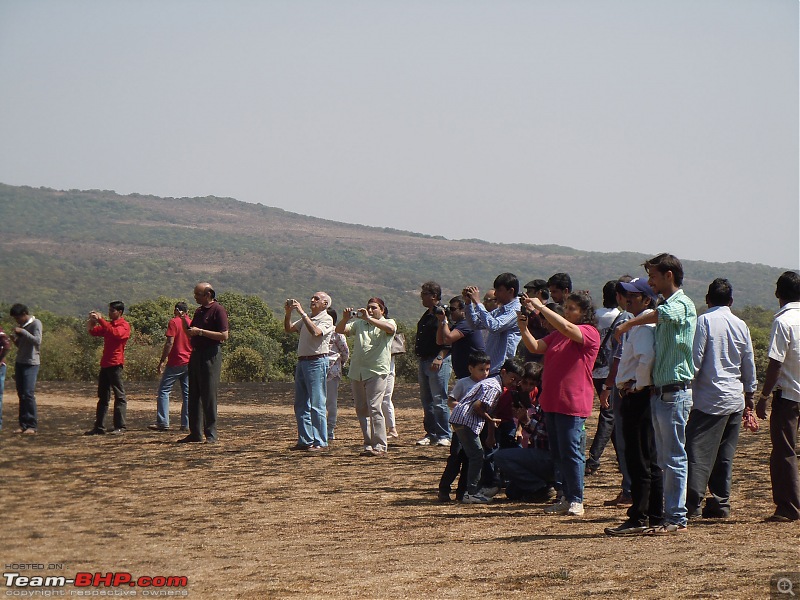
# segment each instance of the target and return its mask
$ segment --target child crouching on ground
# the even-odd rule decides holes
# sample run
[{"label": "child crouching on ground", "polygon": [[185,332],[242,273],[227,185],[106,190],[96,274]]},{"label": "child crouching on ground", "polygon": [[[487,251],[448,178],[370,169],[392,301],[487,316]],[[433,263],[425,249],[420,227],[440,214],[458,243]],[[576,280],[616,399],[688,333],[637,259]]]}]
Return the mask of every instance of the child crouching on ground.
[{"label": "child crouching on ground", "polygon": [[[468,364],[472,383],[467,382],[462,385],[470,390],[465,393],[458,389],[463,379],[458,381],[454,387],[451,397],[458,402],[451,411],[450,422],[468,460],[467,490],[462,499],[463,503],[488,503],[490,499],[478,493],[478,486],[481,474],[484,456],[480,435],[485,423],[489,421],[493,425],[499,424],[499,420],[493,419],[489,413],[493,410],[502,391],[500,376],[487,379],[490,367],[490,360],[487,354],[476,354],[470,356]],[[518,375],[512,374],[508,376],[509,385],[517,385]]]}]

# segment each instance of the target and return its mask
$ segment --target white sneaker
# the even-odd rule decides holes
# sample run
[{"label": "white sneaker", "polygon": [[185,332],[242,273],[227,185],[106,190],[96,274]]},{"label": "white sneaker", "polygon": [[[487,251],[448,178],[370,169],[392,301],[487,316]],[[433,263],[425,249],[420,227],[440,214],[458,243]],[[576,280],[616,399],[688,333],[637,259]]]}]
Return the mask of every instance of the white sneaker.
[{"label": "white sneaker", "polygon": [[431,438],[427,436],[426,436],[416,442],[416,445],[425,446],[430,446],[432,442],[431,443]]},{"label": "white sneaker", "polygon": [[451,440],[447,438],[440,438],[434,443],[438,446],[449,447],[451,446]]},{"label": "white sneaker", "polygon": [[571,502],[568,510],[566,514],[573,516],[583,516],[585,511],[582,503],[576,502]]},{"label": "white sneaker", "polygon": [[500,492],[500,488],[496,486],[486,487],[480,489],[479,492],[480,494],[489,498],[492,498]]},{"label": "white sneaker", "polygon": [[567,514],[570,508],[570,504],[564,499],[566,498],[561,497],[558,502],[547,507],[543,510],[547,514],[555,514],[562,515]]},{"label": "white sneaker", "polygon": [[469,504],[486,504],[490,503],[491,499],[483,495],[479,492],[472,495],[465,493],[462,500],[462,503]]}]

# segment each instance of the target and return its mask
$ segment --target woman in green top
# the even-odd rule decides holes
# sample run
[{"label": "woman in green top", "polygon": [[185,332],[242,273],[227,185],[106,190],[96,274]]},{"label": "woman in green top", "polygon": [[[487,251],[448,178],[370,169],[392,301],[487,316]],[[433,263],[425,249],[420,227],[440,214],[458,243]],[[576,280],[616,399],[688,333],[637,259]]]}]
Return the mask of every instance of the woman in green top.
[{"label": "woman in green top", "polygon": [[387,377],[390,373],[391,345],[396,329],[395,321],[387,318],[388,310],[382,298],[373,297],[369,299],[366,309],[345,308],[342,320],[336,326],[335,332],[354,336],[353,347],[350,360],[349,377],[351,381],[356,411],[361,426],[364,439],[364,449],[361,456],[384,456],[387,450],[387,437],[384,417],[381,406],[386,387]]}]

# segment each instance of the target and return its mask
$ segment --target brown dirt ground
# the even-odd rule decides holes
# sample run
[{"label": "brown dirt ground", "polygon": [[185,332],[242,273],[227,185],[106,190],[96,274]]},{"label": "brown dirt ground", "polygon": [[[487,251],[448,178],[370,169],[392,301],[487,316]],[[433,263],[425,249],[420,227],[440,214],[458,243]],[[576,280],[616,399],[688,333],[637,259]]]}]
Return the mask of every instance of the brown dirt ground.
[{"label": "brown dirt ground", "polygon": [[[800,526],[761,522],[772,510],[768,468],[769,435],[765,424],[757,435],[743,432],[737,454],[732,518],[723,522],[693,521],[686,536],[608,539],[602,529],[623,520],[623,510],[602,507],[602,502],[617,493],[618,475],[609,462],[587,481],[585,518],[544,516],[541,506],[501,501],[484,506],[435,504],[436,487],[447,449],[415,447],[422,416],[414,385],[399,385],[395,396],[401,437],[387,459],[359,458],[360,436],[349,392],[343,385],[337,441],[329,452],[313,455],[289,452],[295,436],[290,384],[227,385],[220,397],[220,443],[215,445],[177,445],[178,433],[156,433],[145,429],[155,416],[155,384],[129,384],[129,431],[124,437],[84,437],[81,433],[91,425],[95,402],[91,385],[39,384],[38,399],[41,427],[36,437],[13,436],[17,406],[12,388],[6,390],[3,430],[0,434],[0,545],[3,563],[62,563],[64,568],[43,573],[69,576],[80,571],[128,571],[135,576],[187,575],[191,598],[434,598],[489,597],[768,598],[770,575],[777,571],[798,571]],[[179,404],[172,402],[174,425]],[[595,420],[586,426],[592,435]]]}]

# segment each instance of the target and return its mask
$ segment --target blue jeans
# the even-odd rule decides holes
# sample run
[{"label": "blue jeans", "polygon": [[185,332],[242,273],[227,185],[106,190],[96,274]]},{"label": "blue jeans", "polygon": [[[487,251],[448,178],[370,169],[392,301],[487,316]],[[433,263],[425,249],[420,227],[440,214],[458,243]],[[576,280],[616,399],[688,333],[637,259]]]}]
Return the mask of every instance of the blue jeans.
[{"label": "blue jeans", "polygon": [[2,411],[3,399],[4,387],[7,365],[4,363],[0,365],[0,428],[2,428]]},{"label": "blue jeans", "polygon": [[450,439],[451,433],[449,424],[450,412],[447,402],[448,385],[452,369],[450,355],[443,362],[438,372],[430,369],[433,359],[420,359],[419,363],[418,380],[420,388],[420,395],[424,413],[423,425],[427,436],[433,439]]},{"label": "blue jeans", "polygon": [[166,366],[161,379],[158,392],[157,407],[157,425],[164,427],[169,427],[169,396],[175,382],[179,379],[181,386],[183,399],[182,404],[180,424],[182,428],[188,428],[188,397],[189,389],[188,362],[186,365]]},{"label": "blue jeans", "polygon": [[484,459],[484,453],[481,441],[479,435],[469,428],[462,425],[454,425],[453,428],[458,438],[464,452],[468,460],[467,493],[473,495],[477,493]]},{"label": "blue jeans", "polygon": [[295,373],[295,395],[294,408],[297,424],[299,445],[327,447],[328,443],[326,405],[327,385],[326,381],[329,364],[327,356],[323,356],[312,360],[298,360]]},{"label": "blue jeans", "polygon": [[24,430],[31,429],[36,430],[38,425],[37,416],[37,408],[35,398],[35,388],[39,366],[41,365],[34,365],[15,363],[15,373],[16,387],[19,400],[19,422],[20,428]]},{"label": "blue jeans", "polygon": [[658,465],[663,472],[664,522],[679,525],[687,525],[686,497],[687,491],[688,460],[685,448],[685,430],[692,403],[692,389],[652,395],[650,399]]},{"label": "blue jeans", "polygon": [[501,449],[495,452],[494,457],[495,464],[502,474],[503,478],[509,481],[507,489],[511,488],[521,493],[538,491],[548,486],[555,481],[554,467],[550,451],[538,448],[524,448],[518,447]]},{"label": "blue jeans", "polygon": [[567,502],[583,503],[583,497],[585,462],[585,418],[557,413],[545,413],[545,419],[551,454],[556,472],[562,483],[562,493]]}]

